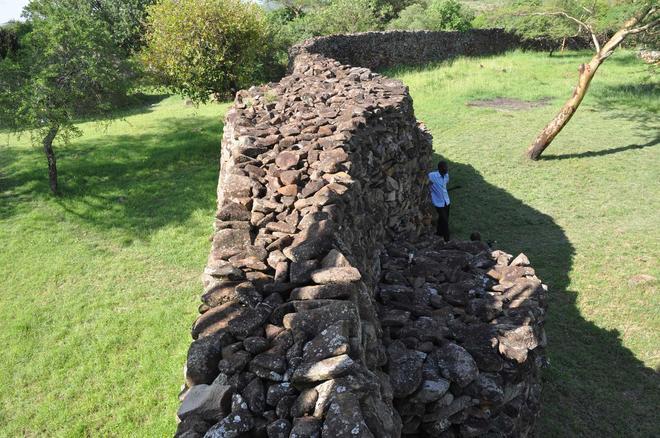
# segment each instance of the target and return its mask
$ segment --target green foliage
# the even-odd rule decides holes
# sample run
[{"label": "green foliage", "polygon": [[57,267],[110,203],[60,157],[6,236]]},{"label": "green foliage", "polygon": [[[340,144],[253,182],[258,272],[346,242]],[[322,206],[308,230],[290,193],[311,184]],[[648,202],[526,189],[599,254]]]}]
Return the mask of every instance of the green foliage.
[{"label": "green foliage", "polygon": [[426,4],[414,4],[401,11],[398,18],[390,22],[388,26],[389,29],[418,30],[423,29],[441,31],[449,31],[453,30],[464,31],[472,27],[471,23],[474,18],[474,14],[471,9],[466,7],[456,0],[430,0]]},{"label": "green foliage", "polygon": [[380,28],[380,13],[376,0],[330,0],[328,2],[309,9],[286,24],[283,33],[291,43],[297,43],[309,37],[342,33],[350,33],[376,30]]},{"label": "green foliage", "polygon": [[332,0],[327,7],[316,10],[307,16],[310,30],[315,35],[360,32],[377,29],[379,25],[377,5],[374,0]]},{"label": "green foliage", "polygon": [[93,4],[94,14],[99,18],[107,23],[112,28],[112,39],[115,44],[130,54],[138,51],[142,47],[145,29],[144,24],[146,17],[146,9],[149,5],[153,4],[155,0],[88,0]]},{"label": "green foliage", "polygon": [[16,130],[30,130],[40,138],[51,129],[59,130],[59,134],[65,139],[78,132],[73,120],[82,115],[100,117],[108,116],[117,102],[126,92],[129,66],[123,55],[115,46],[109,27],[95,17],[90,3],[79,0],[33,0],[25,10],[30,30],[20,37],[18,52],[0,62],[0,80],[5,91],[0,99],[0,126]]},{"label": "green foliage", "polygon": [[18,38],[15,27],[11,25],[14,23],[9,23],[8,25],[0,26],[0,60],[4,59],[8,55],[16,52],[18,48]]},{"label": "green foliage", "polygon": [[253,82],[260,73],[260,61],[267,47],[268,28],[263,10],[255,4],[239,0],[162,0],[148,8],[148,32],[146,38],[147,44],[142,55],[146,68],[171,90],[184,94],[196,101],[207,101],[210,95],[234,91]]},{"label": "green foliage", "polygon": [[504,27],[528,38],[540,38],[561,39],[567,37],[583,36],[589,38],[589,33],[576,22],[563,16],[551,15],[542,15],[552,13],[563,12],[590,26],[598,37],[603,39],[617,31],[626,19],[630,18],[634,13],[642,8],[649,1],[599,0],[511,0],[505,7],[490,11],[483,15],[478,22],[479,27]]}]

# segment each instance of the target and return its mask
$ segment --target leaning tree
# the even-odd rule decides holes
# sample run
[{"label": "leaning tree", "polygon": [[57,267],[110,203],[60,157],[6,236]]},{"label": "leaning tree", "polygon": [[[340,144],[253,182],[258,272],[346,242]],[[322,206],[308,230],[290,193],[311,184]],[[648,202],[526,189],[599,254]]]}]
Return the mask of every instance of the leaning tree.
[{"label": "leaning tree", "polygon": [[629,36],[657,30],[660,20],[657,0],[647,1],[640,2],[630,2],[624,5],[625,9],[629,15],[615,33],[603,43],[595,28],[595,24],[599,17],[596,9],[598,5],[594,0],[588,4],[576,1],[562,2],[571,4],[579,9],[580,14],[572,14],[565,9],[561,10],[536,12],[531,15],[553,17],[574,23],[580,31],[587,33],[592,40],[595,50],[595,54],[589,62],[580,64],[578,82],[572,95],[565,103],[559,112],[545,127],[538,135],[527,150],[527,157],[536,161],[573,116],[586,94],[589,86],[596,72],[603,62],[612,55],[625,39]]}]

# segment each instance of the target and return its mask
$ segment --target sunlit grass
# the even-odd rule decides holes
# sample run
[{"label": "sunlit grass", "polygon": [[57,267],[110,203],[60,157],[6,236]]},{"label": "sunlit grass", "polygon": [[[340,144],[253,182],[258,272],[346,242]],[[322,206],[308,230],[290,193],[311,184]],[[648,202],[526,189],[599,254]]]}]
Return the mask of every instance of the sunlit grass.
[{"label": "sunlit grass", "polygon": [[[0,135],[0,327],[0,436],[171,436],[175,427],[176,397],[200,290],[199,278],[209,247],[224,105],[187,107],[180,98],[172,97],[134,111],[105,129],[92,123],[82,126],[85,135],[68,146],[57,145],[63,195],[56,199],[48,194],[45,160],[40,150],[24,139]],[[635,286],[628,281],[637,273],[658,276],[658,79],[630,53],[616,54],[597,75],[582,108],[539,163],[527,163],[522,157],[523,149],[571,91],[579,61],[590,56],[585,52],[550,58],[543,54],[515,54],[475,60],[460,60],[432,68],[393,71],[408,84],[415,101],[416,114],[434,133],[436,151],[451,160],[452,183],[463,187],[453,192],[452,225],[455,236],[466,238],[473,229],[509,252],[525,251],[552,291],[548,321],[551,367],[546,370],[541,428],[544,436],[654,436],[657,428],[658,382],[654,369],[660,364],[657,281]],[[470,100],[494,97],[534,100],[549,96],[551,105],[526,111],[500,111],[465,106]]]},{"label": "sunlit grass", "polygon": [[[473,229],[506,250],[527,252],[542,278],[551,286],[551,299],[547,326],[551,367],[546,371],[541,429],[543,436],[653,436],[657,433],[659,396],[657,370],[660,363],[660,303],[656,281],[635,285],[633,277],[641,273],[660,278],[658,220],[660,185],[660,117],[660,89],[657,74],[630,52],[617,53],[600,68],[581,108],[544,155],[546,159],[533,164],[522,157],[526,147],[570,95],[577,78],[577,66],[592,55],[587,52],[550,56],[533,53],[517,53],[481,59],[458,59],[434,68],[402,68],[388,72],[406,82],[414,99],[416,114],[433,132],[436,152],[449,159],[453,184],[461,185],[453,197],[452,224],[455,234],[465,239]],[[506,111],[466,106],[470,101],[497,97],[535,101],[549,97],[549,105],[524,111]]]},{"label": "sunlit grass", "polygon": [[45,162],[39,149],[31,146],[27,137],[19,141],[4,134],[1,139],[0,272],[0,341],[3,347],[0,357],[0,436],[168,436],[172,434],[182,367],[199,293],[199,276],[207,253],[217,174],[222,117],[226,105],[210,105],[197,109],[185,106],[181,98],[170,98],[104,128],[94,123],[81,126],[85,134],[68,146],[57,147],[63,196],[54,199],[47,192]]}]

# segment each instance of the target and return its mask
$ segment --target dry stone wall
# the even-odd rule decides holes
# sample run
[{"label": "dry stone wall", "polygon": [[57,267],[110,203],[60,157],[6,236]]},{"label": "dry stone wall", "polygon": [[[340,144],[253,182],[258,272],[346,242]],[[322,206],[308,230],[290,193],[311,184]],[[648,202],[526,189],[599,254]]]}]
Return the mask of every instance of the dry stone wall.
[{"label": "dry stone wall", "polygon": [[379,437],[525,436],[531,433],[539,408],[540,384],[538,369],[543,363],[545,290],[524,255],[513,258],[480,242],[443,242],[429,233],[430,216],[426,173],[431,157],[431,136],[414,117],[412,101],[404,84],[377,74],[364,67],[351,67],[327,56],[302,50],[292,60],[292,73],[277,83],[239,92],[226,116],[212,248],[203,275],[204,291],[187,358],[176,436],[217,438],[242,437]]},{"label": "dry stone wall", "polygon": [[[509,50],[518,49],[547,51],[558,50],[562,44],[562,40],[544,39],[525,39],[514,33],[499,29],[474,29],[463,32],[425,31],[401,31],[369,32],[341,35],[335,35],[312,38],[291,48],[289,52],[290,64],[294,61],[300,53],[313,53],[337,60],[344,64],[364,67],[374,70],[403,65],[421,65],[453,58],[459,56],[485,56],[501,54]],[[589,39],[574,37],[563,41],[564,48],[571,49],[589,48],[591,43]]]}]

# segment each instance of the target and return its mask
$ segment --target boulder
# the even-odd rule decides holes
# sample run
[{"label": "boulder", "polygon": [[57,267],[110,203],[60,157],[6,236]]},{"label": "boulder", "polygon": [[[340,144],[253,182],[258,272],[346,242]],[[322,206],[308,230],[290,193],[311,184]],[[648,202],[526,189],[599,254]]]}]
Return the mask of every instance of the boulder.
[{"label": "boulder", "polygon": [[229,410],[231,401],[232,391],[231,386],[214,384],[210,385],[204,384],[200,384],[192,387],[187,393],[177,413],[178,419],[183,420],[190,416],[197,416],[206,421],[217,421],[227,414]]}]

